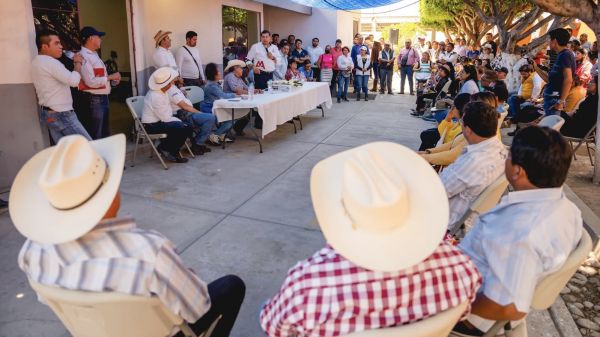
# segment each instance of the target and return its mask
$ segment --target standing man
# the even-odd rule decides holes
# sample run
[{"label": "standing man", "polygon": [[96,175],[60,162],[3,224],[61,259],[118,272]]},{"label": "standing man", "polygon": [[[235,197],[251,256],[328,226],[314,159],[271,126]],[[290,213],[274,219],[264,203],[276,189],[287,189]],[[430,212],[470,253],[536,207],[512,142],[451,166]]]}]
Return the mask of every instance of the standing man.
[{"label": "standing man", "polygon": [[153,57],[154,65],[157,69],[163,67],[169,67],[175,70],[179,71],[177,64],[173,55],[170,50],[171,46],[170,31],[164,31],[160,30],[155,34],[154,39],[156,44],[156,48],[154,52]]},{"label": "standing man", "polygon": [[390,42],[384,42],[384,48],[381,52],[378,60],[379,62],[380,74],[379,74],[381,84],[380,91],[381,95],[385,93],[387,86],[387,93],[392,96],[392,86],[394,58],[394,52],[391,48]]},{"label": "standing man", "polygon": [[418,39],[418,44],[416,47],[416,48],[419,53],[419,55],[422,55],[424,51],[429,51],[425,43],[425,37],[421,36],[419,36]]},{"label": "standing man", "polygon": [[323,53],[324,55],[324,50],[323,48],[319,46],[319,39],[316,37],[312,39],[312,45],[306,49],[309,56],[314,77],[317,81],[320,79],[320,69],[317,64],[317,62],[319,58]]},{"label": "standing man", "polygon": [[91,138],[78,119],[73,108],[73,101],[69,87],[77,87],[82,79],[80,73],[83,59],[80,54],[75,54],[73,58],[74,66],[74,71],[70,71],[57,59],[62,56],[63,47],[56,33],[48,31],[42,31],[37,34],[36,39],[38,54],[33,60],[31,70],[33,83],[38,97],[38,102],[41,107],[41,119],[46,123],[53,141],[57,144],[61,137],[73,134],[80,134],[90,141]]},{"label": "standing man", "polygon": [[[488,33],[484,36],[486,37],[486,42],[483,43],[482,46],[486,44],[490,44],[492,48],[492,52],[495,56],[497,52],[497,45],[493,38],[493,34],[492,33]],[[483,50],[482,51],[483,53]]]},{"label": "standing man", "polygon": [[339,72],[340,71],[337,64],[337,60],[339,56],[343,55],[342,48],[342,43],[341,39],[337,39],[334,48],[331,49],[331,53],[333,57],[333,78],[331,84],[331,89],[335,92],[337,87],[337,83]]},{"label": "standing man", "polygon": [[576,66],[575,58],[570,50],[566,46],[569,41],[570,35],[566,29],[559,28],[549,32],[550,46],[551,50],[557,53],[557,58],[548,74],[543,71],[534,63],[534,67],[537,72],[547,84],[543,93],[543,99],[544,111],[546,115],[560,115],[560,112],[564,110],[566,103],[566,99],[569,93],[575,76]]},{"label": "standing man", "polygon": [[280,35],[278,34],[272,34],[272,44],[273,44],[277,46],[279,46],[280,40]]},{"label": "standing man", "polygon": [[253,68],[255,88],[258,89],[266,89],[268,81],[273,79],[273,74],[276,64],[279,51],[276,46],[271,44],[271,33],[267,30],[263,30],[261,33],[261,41],[253,45],[247,54],[246,61],[249,67]]},{"label": "standing man", "polygon": [[188,31],[186,34],[186,44],[179,49],[176,54],[176,64],[180,71],[183,82],[185,86],[202,86],[206,83],[205,78],[202,61],[201,60],[199,51],[197,47],[197,33],[193,31]]},{"label": "standing man", "polygon": [[302,48],[302,43],[303,43],[301,39],[296,39],[294,45],[295,47],[290,56],[290,61],[293,60],[297,62],[297,64],[304,64],[305,60],[310,60],[310,57],[305,49]]},{"label": "standing man", "polygon": [[411,41],[406,39],[405,43],[405,47],[400,52],[398,56],[398,64],[400,68],[401,75],[401,79],[400,94],[404,94],[404,88],[406,77],[408,77],[409,84],[410,90],[410,95],[414,95],[413,74],[413,67],[416,62],[419,62],[419,55],[417,51],[411,46]]},{"label": "standing man", "polygon": [[102,37],[106,33],[97,31],[95,28],[87,26],[81,30],[81,39],[82,43],[81,54],[83,58],[83,64],[80,70],[82,81],[80,88],[87,96],[89,104],[87,111],[83,113],[89,116],[91,123],[89,133],[92,139],[100,139],[110,136],[109,119],[109,101],[108,96],[111,90],[111,80],[118,84],[122,76],[118,72],[108,75],[104,62],[100,58],[97,52],[101,47]]}]

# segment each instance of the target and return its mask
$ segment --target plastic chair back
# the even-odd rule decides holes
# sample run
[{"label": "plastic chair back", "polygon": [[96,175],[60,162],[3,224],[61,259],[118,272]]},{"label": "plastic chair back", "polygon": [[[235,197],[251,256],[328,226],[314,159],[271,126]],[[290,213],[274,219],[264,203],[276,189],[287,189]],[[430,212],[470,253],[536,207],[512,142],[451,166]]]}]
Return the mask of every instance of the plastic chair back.
[{"label": "plastic chair back", "polygon": [[468,302],[464,302],[458,306],[432,316],[417,322],[401,326],[371,330],[367,330],[344,336],[346,337],[436,337],[447,336],[458,321],[467,308]]},{"label": "plastic chair back", "polygon": [[192,102],[190,103],[194,104],[198,103],[204,100],[204,92],[202,88],[197,86],[185,86],[187,87],[182,87],[181,90],[186,92],[188,99]]},{"label": "plastic chair back", "polygon": [[538,124],[538,126],[542,127],[546,127],[559,131],[565,122],[565,120],[561,117],[557,115],[551,115],[549,116],[545,116]]},{"label": "plastic chair back", "polygon": [[51,308],[65,326],[74,337],[128,337],[132,336],[161,337],[169,336],[174,328],[185,324],[183,320],[169,311],[158,298],[126,295],[112,292],[90,292],[70,290],[44,285],[30,281],[30,285],[37,293]]},{"label": "plastic chair back", "polygon": [[592,249],[592,241],[590,236],[587,231],[583,229],[580,241],[575,249],[571,253],[561,268],[553,274],[549,275],[538,283],[533,298],[531,307],[537,310],[543,310],[549,308],[554,302],[559,295],[560,292],[575,273],[580,265],[585,260]]},{"label": "plastic chair back", "polygon": [[505,191],[508,186],[508,182],[504,174],[501,174],[494,182],[487,187],[473,203],[470,208],[473,213],[482,214],[487,212],[497,205]]},{"label": "plastic chair back", "polygon": [[126,104],[128,107],[131,113],[133,118],[139,120],[137,121],[141,121],[143,111],[144,103],[144,96],[133,96],[135,97],[130,97],[126,99]]}]

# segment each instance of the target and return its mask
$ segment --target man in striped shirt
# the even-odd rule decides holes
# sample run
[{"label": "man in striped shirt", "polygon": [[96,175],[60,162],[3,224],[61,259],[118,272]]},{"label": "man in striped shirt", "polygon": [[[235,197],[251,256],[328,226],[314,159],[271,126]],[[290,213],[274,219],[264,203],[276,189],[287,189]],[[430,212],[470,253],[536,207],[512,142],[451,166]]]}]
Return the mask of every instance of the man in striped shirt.
[{"label": "man in striped shirt", "polygon": [[[59,207],[54,200],[68,199],[73,193],[63,186],[68,183],[64,179],[44,180],[43,174],[39,181],[24,173],[15,180],[11,194],[11,217],[18,230],[28,238],[21,249],[18,259],[19,266],[32,282],[73,290],[96,292],[115,292],[139,296],[157,296],[168,309],[188,322],[197,335],[208,328],[218,316],[222,316],[214,332],[214,336],[228,336],[234,324],[245,294],[245,285],[238,276],[229,275],[207,284],[190,269],[185,267],[172,242],[157,231],[137,228],[134,219],[119,217],[120,195],[118,191],[125,155],[125,136],[118,135],[89,143],[84,139],[72,139],[79,136],[62,137],[57,146],[45,150],[29,162],[46,163],[45,172],[51,171],[52,164],[79,161],[80,167],[87,167],[86,158],[98,158],[98,163],[91,162],[92,173],[90,177],[101,175],[108,177],[90,188],[91,197],[87,194],[73,205]],[[63,209],[60,215],[46,220],[30,218],[23,209],[31,207],[27,190],[43,191],[48,185],[55,185],[50,191],[43,192],[48,196],[45,204],[35,208],[42,213],[45,207]],[[78,182],[78,186],[89,186],[84,172],[71,172],[76,165],[55,170]],[[71,228],[81,228],[79,235],[60,235],[61,228],[70,223]],[[54,232],[59,238],[51,238],[42,234],[45,230]],[[78,149],[87,147],[97,150],[83,153]],[[47,161],[37,157],[49,154]],[[34,164],[27,163],[21,171]],[[98,224],[91,221],[102,217]],[[79,142],[74,147],[68,142]],[[90,214],[99,210],[106,213]],[[114,160],[114,152],[119,153]],[[184,336],[180,331],[177,336]]]},{"label": "man in striped shirt", "polygon": [[484,189],[504,174],[504,163],[507,151],[496,135],[498,123],[498,115],[495,109],[486,103],[482,102],[471,102],[464,107],[461,119],[463,134],[469,144],[455,162],[442,171],[440,177],[446,190],[450,205],[449,229],[453,230],[455,226],[459,226],[458,222],[474,200],[482,193]]}]

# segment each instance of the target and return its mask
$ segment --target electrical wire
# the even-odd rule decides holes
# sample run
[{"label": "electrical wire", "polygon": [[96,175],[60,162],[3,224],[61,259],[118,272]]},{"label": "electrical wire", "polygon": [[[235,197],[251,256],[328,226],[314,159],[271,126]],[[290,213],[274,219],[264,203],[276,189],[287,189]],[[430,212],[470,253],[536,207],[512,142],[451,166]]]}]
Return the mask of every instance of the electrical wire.
[{"label": "electrical wire", "polygon": [[[364,13],[366,14],[375,15],[388,13],[393,12],[404,9],[413,5],[417,4],[421,1],[419,0],[413,2],[398,8],[393,9],[380,12],[372,13]],[[328,0],[320,0],[322,1],[328,5],[338,10],[344,11],[350,13],[356,14],[360,14],[360,12],[355,11],[351,11],[340,7],[332,3]]]}]

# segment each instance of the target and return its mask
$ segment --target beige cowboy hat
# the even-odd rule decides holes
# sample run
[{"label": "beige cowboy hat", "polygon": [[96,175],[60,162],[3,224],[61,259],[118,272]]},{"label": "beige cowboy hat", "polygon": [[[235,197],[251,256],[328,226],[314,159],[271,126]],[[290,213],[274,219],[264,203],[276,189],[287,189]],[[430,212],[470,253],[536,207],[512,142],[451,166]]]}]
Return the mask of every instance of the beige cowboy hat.
[{"label": "beige cowboy hat", "polygon": [[231,68],[237,66],[239,66],[243,68],[246,67],[246,63],[240,60],[232,60],[228,62],[227,66],[224,70],[224,72],[226,72]]},{"label": "beige cowboy hat", "polygon": [[9,202],[10,217],[18,231],[30,240],[45,244],[57,244],[76,240],[88,232],[99,223],[111,205],[117,193],[122,177],[125,158],[126,138],[121,134],[90,142],[80,135],[63,136],[55,146],[42,150],[27,161],[18,173],[12,185]]},{"label": "beige cowboy hat", "polygon": [[447,196],[443,185],[437,174],[428,163],[413,151],[401,145],[387,142],[375,142],[339,153],[319,162],[312,170],[310,185],[312,201],[316,216],[327,242],[340,254],[358,266],[375,271],[398,271],[417,264],[430,256],[441,242],[448,226],[449,209]]},{"label": "beige cowboy hat", "polygon": [[154,39],[156,44],[155,47],[158,47],[161,41],[168,35],[172,33],[171,31],[164,31],[160,30],[155,34]]},{"label": "beige cowboy hat", "polygon": [[151,90],[159,90],[163,88],[175,80],[179,75],[177,71],[172,68],[168,67],[161,67],[153,72],[148,81],[148,85]]}]

